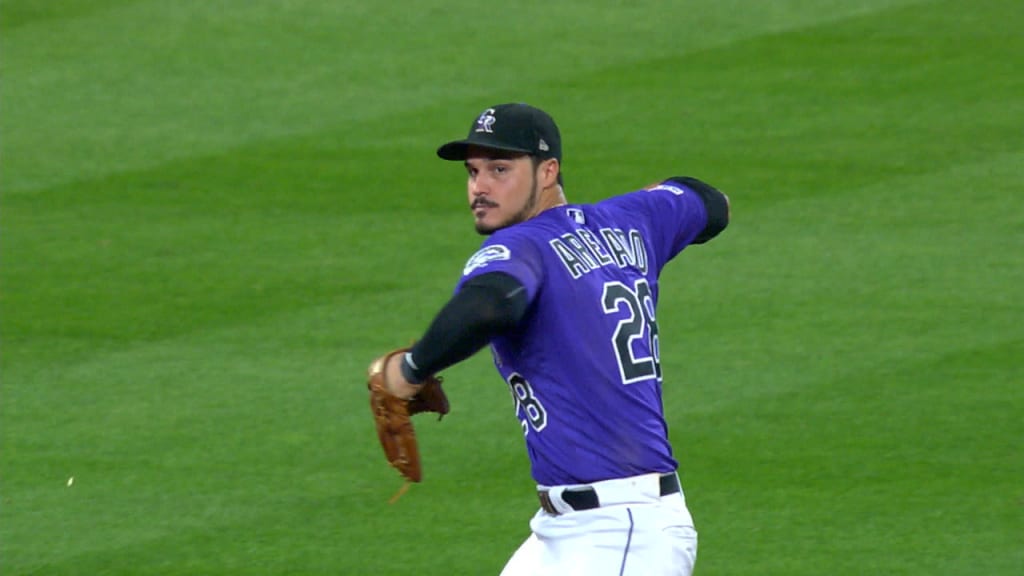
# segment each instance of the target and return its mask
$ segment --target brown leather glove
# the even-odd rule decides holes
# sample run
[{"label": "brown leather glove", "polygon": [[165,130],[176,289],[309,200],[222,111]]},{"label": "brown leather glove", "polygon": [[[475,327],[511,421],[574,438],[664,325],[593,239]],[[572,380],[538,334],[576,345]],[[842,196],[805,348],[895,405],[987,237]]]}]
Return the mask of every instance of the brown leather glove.
[{"label": "brown leather glove", "polygon": [[449,402],[441,386],[442,378],[433,376],[422,383],[422,387],[416,395],[409,399],[402,399],[392,394],[388,389],[385,380],[384,369],[390,357],[408,352],[409,348],[401,348],[390,352],[372,362],[368,370],[368,385],[371,409],[381,444],[388,462],[399,471],[402,476],[413,482],[420,482],[422,475],[418,446],[410,416],[424,412],[435,412],[439,414],[439,420],[450,411]]}]

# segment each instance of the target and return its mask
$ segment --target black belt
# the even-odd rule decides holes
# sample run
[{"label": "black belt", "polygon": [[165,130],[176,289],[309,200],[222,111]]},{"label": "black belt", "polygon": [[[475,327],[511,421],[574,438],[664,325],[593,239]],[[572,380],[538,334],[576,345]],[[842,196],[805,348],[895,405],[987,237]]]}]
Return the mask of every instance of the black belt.
[{"label": "black belt", "polygon": [[[568,489],[562,492],[561,499],[575,511],[581,511],[601,507],[596,491],[591,487],[583,487],[581,488]],[[666,496],[682,492],[677,473],[661,474],[659,479],[660,489],[660,496]],[[560,514],[552,503],[548,490],[539,490],[538,495],[542,509],[551,514],[556,515]]]}]

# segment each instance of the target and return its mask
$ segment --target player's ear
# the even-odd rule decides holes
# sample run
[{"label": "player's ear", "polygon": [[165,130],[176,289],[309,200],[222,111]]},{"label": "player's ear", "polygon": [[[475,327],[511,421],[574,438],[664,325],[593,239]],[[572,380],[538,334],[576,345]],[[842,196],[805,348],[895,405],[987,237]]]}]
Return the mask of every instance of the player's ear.
[{"label": "player's ear", "polygon": [[552,158],[544,161],[541,165],[541,177],[540,179],[544,188],[555,186],[557,184],[560,167],[558,159]]}]

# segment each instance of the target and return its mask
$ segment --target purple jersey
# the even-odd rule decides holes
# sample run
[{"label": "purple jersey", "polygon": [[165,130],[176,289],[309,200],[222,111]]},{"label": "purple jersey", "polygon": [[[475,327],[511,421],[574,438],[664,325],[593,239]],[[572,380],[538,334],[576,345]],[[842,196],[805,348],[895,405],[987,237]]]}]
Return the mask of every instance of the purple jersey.
[{"label": "purple jersey", "polygon": [[702,197],[679,184],[669,181],[650,190],[637,191],[589,205],[565,205],[547,210],[533,218],[493,233],[467,263],[457,289],[473,276],[500,271],[515,277],[524,285],[531,303],[519,327],[491,341],[495,365],[512,390],[517,415],[523,426],[534,479],[541,485],[581,484],[654,472],[672,472],[677,466],[668,439],[661,398],[661,372],[655,311],[658,295],[658,278],[663,266],[701,233],[708,220]]}]

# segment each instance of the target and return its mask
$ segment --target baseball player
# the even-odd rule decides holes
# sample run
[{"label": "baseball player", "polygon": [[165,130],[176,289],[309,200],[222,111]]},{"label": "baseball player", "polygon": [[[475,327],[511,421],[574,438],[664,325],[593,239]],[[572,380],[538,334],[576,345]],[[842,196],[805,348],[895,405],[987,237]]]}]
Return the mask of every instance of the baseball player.
[{"label": "baseball player", "polygon": [[[466,263],[454,294],[413,347],[380,357],[371,367],[386,395],[402,399],[414,414],[440,390],[435,374],[490,345],[494,363],[514,398],[538,492],[539,509],[530,522],[532,533],[504,567],[502,575],[690,575],[696,558],[697,534],[686,504],[668,437],[661,397],[662,371],[656,310],[661,269],[688,245],[707,242],[726,228],[730,216],[727,196],[693,177],[672,177],[652,186],[592,204],[567,204],[561,182],[562,142],[554,119],[538,108],[516,103],[489,107],[475,119],[466,138],[444,144],[436,152],[441,158],[465,164],[468,200],[477,232],[488,237]],[[442,392],[435,412],[448,412]],[[414,480],[419,480],[418,455]]]}]

